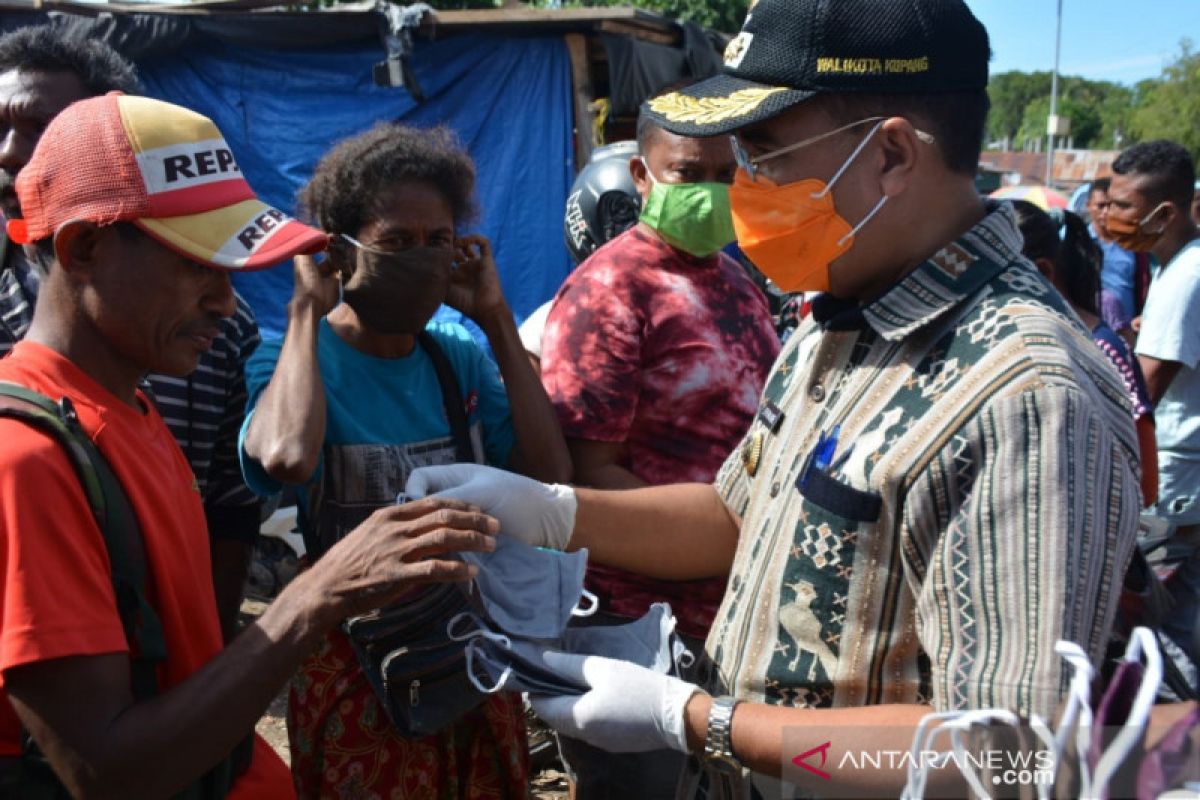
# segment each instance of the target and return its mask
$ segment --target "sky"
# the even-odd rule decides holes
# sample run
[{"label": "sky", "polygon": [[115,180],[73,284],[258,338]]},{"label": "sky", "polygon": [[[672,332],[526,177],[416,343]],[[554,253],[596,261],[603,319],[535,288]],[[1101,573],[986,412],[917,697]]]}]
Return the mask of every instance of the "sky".
[{"label": "sky", "polygon": [[[1079,75],[1092,80],[1105,80],[1131,85],[1142,79],[1159,77],[1163,66],[1179,53],[1179,41],[1187,36],[1200,48],[1200,0],[1062,0],[1063,10],[1060,74]],[[1013,70],[1027,71],[1052,70],[1054,61],[1057,0],[967,0],[968,5],[988,30],[993,51],[992,74]]]}]

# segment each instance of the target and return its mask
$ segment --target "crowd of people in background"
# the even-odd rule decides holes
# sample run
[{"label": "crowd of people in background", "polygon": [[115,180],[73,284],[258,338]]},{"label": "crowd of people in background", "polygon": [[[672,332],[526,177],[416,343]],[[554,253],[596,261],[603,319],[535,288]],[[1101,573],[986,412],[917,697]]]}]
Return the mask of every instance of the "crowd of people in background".
[{"label": "crowd of people in background", "polygon": [[[1200,187],[1189,151],[1168,140],[1132,145],[1087,189],[1085,213],[982,198],[973,184],[987,109],[987,32],[959,0],[927,2],[920,26],[896,4],[877,4],[878,26],[819,1],[760,0],[727,51],[724,75],[664,89],[641,107],[635,141],[598,154],[566,205],[567,246],[579,263],[554,296],[518,331],[488,239],[472,233],[477,167],[451,130],[386,123],[331,145],[298,198],[298,220],[257,200],[212,121],[183,107],[142,97],[134,67],[106,45],[36,26],[0,38],[0,440],[0,795],[91,796],[516,798],[527,796],[531,777],[525,699],[512,691],[468,697],[447,681],[465,669],[454,621],[473,612],[467,586],[479,570],[458,552],[491,553],[502,536],[544,549],[589,551],[585,585],[600,607],[572,628],[624,627],[669,603],[674,637],[691,655],[661,672],[600,653],[567,656],[554,668],[582,685],[577,696],[531,695],[532,706],[555,731],[576,798],[765,798],[786,790],[819,795],[830,775],[846,791],[895,797],[905,780],[900,770],[786,773],[796,731],[815,727],[834,749],[906,749],[928,712],[1004,708],[1026,719],[1054,720],[1069,678],[1055,644],[1072,641],[1099,667],[1120,639],[1128,565],[1145,560],[1170,602],[1155,624],[1178,676],[1165,700],[1193,699],[1200,688]],[[237,621],[258,528],[283,493],[297,501],[305,567],[257,620]],[[284,338],[264,341],[230,274],[295,261]],[[286,684],[291,771],[252,730]],[[236,166],[214,178],[163,177],[164,155],[203,158]],[[840,66],[839,54],[865,51],[906,64],[915,47],[933,57],[887,73]],[[447,304],[483,331],[487,351],[460,325],[430,321]],[[558,593],[557,576],[521,575],[528,592]],[[414,673],[388,672],[397,652],[422,664]],[[1179,701],[1161,719],[1173,723],[1195,710]]]}]

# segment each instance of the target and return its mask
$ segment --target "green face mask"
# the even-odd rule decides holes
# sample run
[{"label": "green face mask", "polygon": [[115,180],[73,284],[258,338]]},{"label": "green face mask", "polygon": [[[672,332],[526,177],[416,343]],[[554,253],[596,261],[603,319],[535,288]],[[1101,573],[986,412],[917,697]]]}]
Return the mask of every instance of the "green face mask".
[{"label": "green face mask", "polygon": [[735,240],[727,185],[717,183],[664,184],[660,182],[647,170],[648,175],[654,184],[642,210],[641,221],[657,231],[667,243],[676,248],[698,257],[710,256]]}]

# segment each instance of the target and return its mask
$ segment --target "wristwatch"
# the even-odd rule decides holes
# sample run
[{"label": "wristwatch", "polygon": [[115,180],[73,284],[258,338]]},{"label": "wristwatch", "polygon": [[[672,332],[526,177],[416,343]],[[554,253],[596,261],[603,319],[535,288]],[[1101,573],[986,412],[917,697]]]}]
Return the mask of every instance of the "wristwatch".
[{"label": "wristwatch", "polygon": [[729,775],[741,775],[742,765],[734,754],[732,746],[732,721],[734,710],[739,701],[729,696],[721,696],[713,698],[707,722],[707,729],[704,747],[704,755],[706,762],[722,773]]}]

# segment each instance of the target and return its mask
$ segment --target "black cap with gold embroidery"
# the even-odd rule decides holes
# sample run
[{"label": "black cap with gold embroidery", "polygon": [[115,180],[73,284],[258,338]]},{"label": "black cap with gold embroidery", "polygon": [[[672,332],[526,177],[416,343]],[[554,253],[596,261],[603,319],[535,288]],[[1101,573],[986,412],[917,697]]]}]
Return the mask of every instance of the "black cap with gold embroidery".
[{"label": "black cap with gold embroidery", "polygon": [[654,98],[642,107],[653,122],[676,134],[688,136],[720,135],[767,119],[819,93],[927,93],[986,89],[990,53],[987,32],[962,0],[760,0],[752,5],[741,32],[727,45],[724,73],[684,89]]}]

